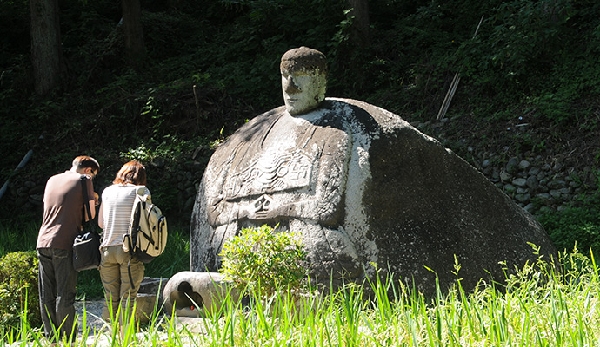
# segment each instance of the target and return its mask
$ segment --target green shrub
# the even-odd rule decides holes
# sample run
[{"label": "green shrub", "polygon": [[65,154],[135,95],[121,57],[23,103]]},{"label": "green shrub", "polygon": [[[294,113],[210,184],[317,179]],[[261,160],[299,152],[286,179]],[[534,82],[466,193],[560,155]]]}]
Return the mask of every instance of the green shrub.
[{"label": "green shrub", "polygon": [[169,233],[167,245],[163,254],[151,262],[145,265],[145,276],[150,277],[159,277],[168,278],[179,272],[185,271],[189,271],[190,247],[189,233],[183,229],[183,227],[169,225]]},{"label": "green shrub", "polygon": [[582,202],[582,206],[571,207],[559,212],[549,212],[541,214],[538,218],[559,251],[570,251],[576,247],[586,254],[591,250],[595,254],[600,254],[600,190],[594,194],[585,198]]},{"label": "green shrub", "polygon": [[246,228],[242,230],[240,235],[232,238],[225,242],[221,253],[222,259],[222,271],[228,279],[233,281],[237,289],[261,293],[268,296],[274,293],[279,289],[301,289],[306,273],[304,262],[307,257],[297,233],[289,232],[278,232],[274,229],[266,225],[259,228]]},{"label": "green shrub", "polygon": [[86,300],[93,299],[102,298],[104,294],[103,290],[103,286],[98,270],[90,270],[88,271],[83,271],[78,273],[77,284],[77,300]]},{"label": "green shrub", "polygon": [[7,331],[20,326],[22,313],[26,312],[28,325],[34,327],[41,325],[41,317],[39,307],[38,286],[37,288],[38,276],[38,262],[35,250],[26,252],[17,252],[9,253],[0,259],[0,331]]}]

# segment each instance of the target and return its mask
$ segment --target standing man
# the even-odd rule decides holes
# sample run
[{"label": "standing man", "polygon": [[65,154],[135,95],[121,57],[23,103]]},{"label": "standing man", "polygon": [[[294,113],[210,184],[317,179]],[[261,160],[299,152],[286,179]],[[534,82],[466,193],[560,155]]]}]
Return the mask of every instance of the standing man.
[{"label": "standing man", "polygon": [[[73,269],[72,250],[73,242],[81,227],[84,220],[94,219],[96,214],[97,196],[93,189],[92,179],[98,174],[99,165],[96,160],[88,156],[79,156],[74,159],[70,170],[53,176],[47,182],[43,198],[44,204],[43,221],[37,238],[37,254],[39,261],[39,276],[38,280],[41,314],[44,327],[44,334],[47,338],[56,340],[65,337],[69,340],[74,340],[78,329],[74,326],[75,310],[74,305],[76,294],[77,272]],[[87,190],[88,201],[84,201],[82,179]],[[84,204],[89,204],[90,217],[86,211],[84,218]],[[58,336],[54,336],[54,331],[58,331]]]}]

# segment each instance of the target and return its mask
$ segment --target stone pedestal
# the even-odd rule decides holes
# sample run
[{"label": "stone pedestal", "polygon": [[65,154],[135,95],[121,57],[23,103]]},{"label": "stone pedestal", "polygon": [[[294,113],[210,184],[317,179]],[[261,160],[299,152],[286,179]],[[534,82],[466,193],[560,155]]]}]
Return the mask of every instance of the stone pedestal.
[{"label": "stone pedestal", "polygon": [[142,323],[148,323],[155,309],[158,313],[162,310],[163,306],[162,288],[164,287],[168,279],[164,278],[151,278],[147,277],[142,280],[136,301],[136,305],[137,309],[136,314],[137,319]]}]

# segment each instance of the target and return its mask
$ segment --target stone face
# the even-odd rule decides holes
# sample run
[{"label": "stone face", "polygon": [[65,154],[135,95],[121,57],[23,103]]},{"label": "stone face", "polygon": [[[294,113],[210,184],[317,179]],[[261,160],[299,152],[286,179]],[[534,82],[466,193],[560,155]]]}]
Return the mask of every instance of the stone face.
[{"label": "stone face", "polygon": [[432,138],[420,132],[396,115],[367,103],[346,99],[327,98],[320,108],[308,114],[292,117],[282,108],[274,109],[249,121],[215,151],[205,171],[192,216],[191,271],[217,271],[220,266],[219,253],[224,241],[236,235],[242,228],[268,224],[282,231],[289,230],[301,232],[308,254],[311,275],[318,283],[338,285],[346,281],[360,281],[375,274],[378,267],[380,274],[394,273],[394,277],[410,284],[414,280],[420,290],[431,293],[435,288],[436,273],[443,287],[455,281],[455,256],[461,267],[459,275],[465,288],[473,288],[480,278],[494,277],[500,281],[503,277],[498,261],[505,261],[512,267],[534,257],[530,242],[541,247],[543,254],[553,254],[555,250],[544,231],[531,215],[518,206],[474,168]]}]

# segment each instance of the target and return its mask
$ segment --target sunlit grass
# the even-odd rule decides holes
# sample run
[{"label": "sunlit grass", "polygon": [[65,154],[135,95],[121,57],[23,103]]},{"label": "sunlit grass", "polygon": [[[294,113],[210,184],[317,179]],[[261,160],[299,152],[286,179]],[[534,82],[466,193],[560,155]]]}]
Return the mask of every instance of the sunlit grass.
[{"label": "sunlit grass", "polygon": [[[458,285],[429,299],[392,280],[372,283],[373,295],[367,299],[361,286],[349,286],[342,290],[331,294],[300,297],[284,291],[269,299],[253,299],[249,306],[228,297],[223,299],[224,305],[216,312],[206,312],[206,318],[200,319],[192,330],[167,315],[155,315],[151,323],[141,328],[138,333],[133,329],[122,329],[114,324],[102,336],[84,327],[83,337],[91,337],[93,345],[134,346],[144,345],[161,346],[410,346],[596,346],[600,344],[599,283],[598,269],[593,257],[587,258],[577,252],[562,255],[563,268],[559,272],[542,261],[528,264],[516,274],[508,275],[506,283],[500,288],[492,284],[483,286],[472,292],[466,292]],[[28,330],[7,337],[9,343],[21,344],[16,339],[23,337],[32,345],[45,343],[36,329],[23,324],[22,329]],[[73,346],[83,346],[87,343],[81,338]]]},{"label": "sunlit grass", "polygon": [[[98,332],[86,325],[87,311],[83,311],[83,331],[72,346],[184,346],[458,346],[600,346],[600,282],[594,256],[586,257],[576,251],[562,255],[560,272],[541,261],[525,265],[518,273],[508,275],[504,285],[486,284],[471,292],[464,292],[459,283],[454,287],[429,298],[392,279],[371,283],[373,293],[368,299],[362,286],[354,285],[326,295],[300,296],[284,291],[278,291],[278,295],[266,299],[259,293],[254,293],[250,306],[230,297],[223,298],[223,305],[214,312],[209,312],[192,327],[183,325],[175,318],[155,312],[150,323],[137,328],[135,324],[112,323]],[[146,267],[150,276],[167,278],[188,268],[189,240],[185,233],[174,230],[170,235],[166,253]],[[1,343],[16,346],[45,346],[50,343],[43,338],[40,327],[30,325],[23,313],[19,327],[1,327],[0,332]],[[11,226],[0,225],[3,232],[2,253],[34,249],[38,225],[25,223],[18,230]]]}]

